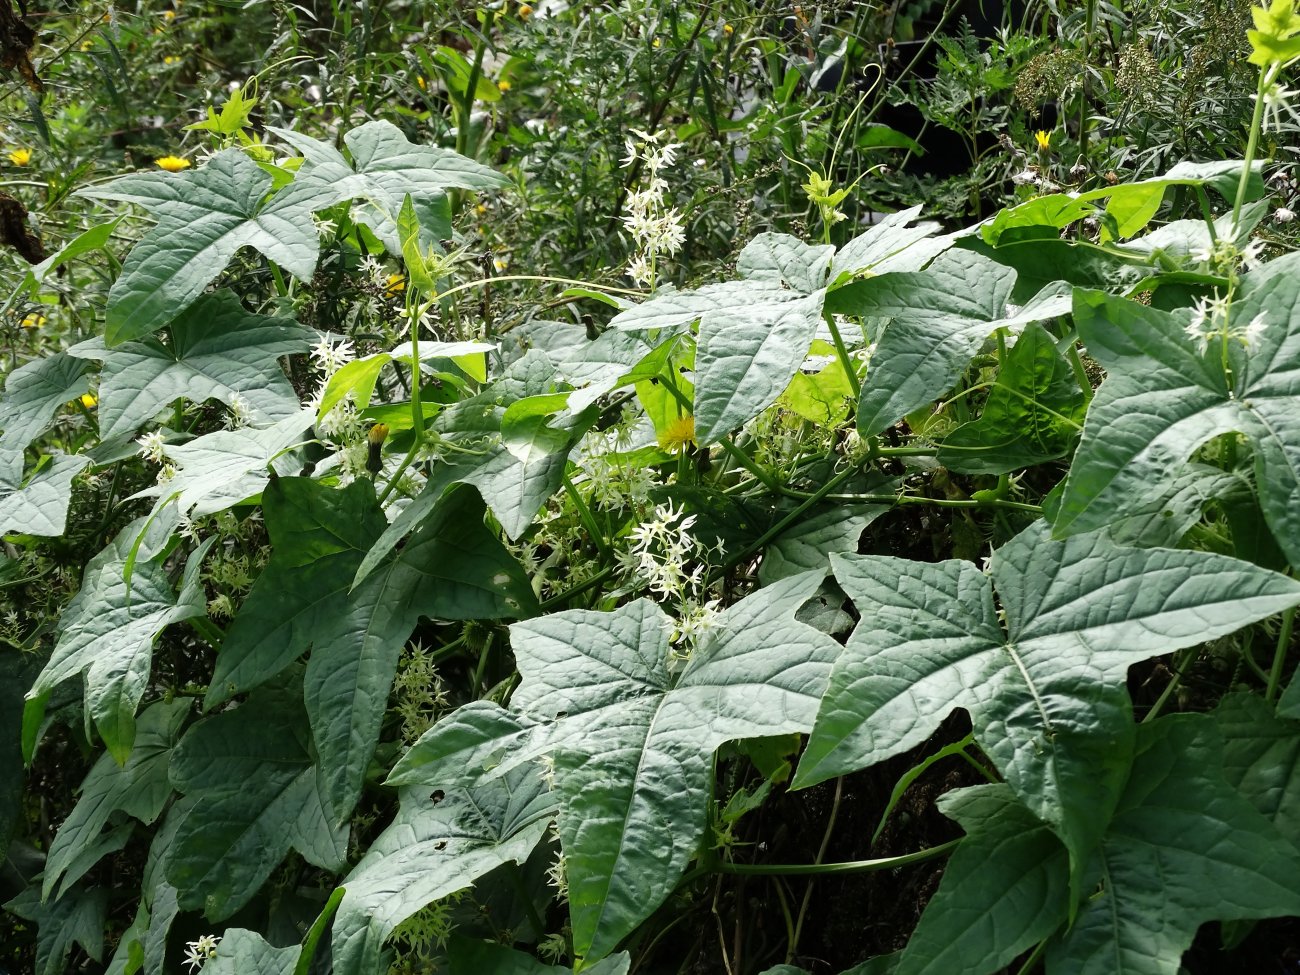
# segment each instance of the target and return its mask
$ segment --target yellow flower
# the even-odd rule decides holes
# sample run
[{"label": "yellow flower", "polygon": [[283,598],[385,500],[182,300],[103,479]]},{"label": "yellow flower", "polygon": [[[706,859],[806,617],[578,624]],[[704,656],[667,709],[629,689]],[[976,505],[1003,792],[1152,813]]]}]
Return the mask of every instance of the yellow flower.
[{"label": "yellow flower", "polygon": [[1050,150],[1051,134],[1044,130],[1038,130],[1035,134],[1035,139],[1039,150],[1046,151]]},{"label": "yellow flower", "polygon": [[732,35],[734,32],[734,27],[728,23],[724,23],[722,29],[724,33],[728,36]]},{"label": "yellow flower", "polygon": [[94,408],[97,404],[97,399],[92,393],[84,393],[79,399],[81,405],[87,409]]},{"label": "yellow flower", "polygon": [[655,37],[652,41],[652,47],[657,49],[661,47],[661,40],[659,37]]},{"label": "yellow flower", "polygon": [[427,85],[426,80],[421,76],[417,75],[415,79],[418,87],[422,90],[427,90]]},{"label": "yellow flower", "polygon": [[173,20],[176,15],[174,10],[168,10],[163,12],[162,16],[164,20],[169,22]]},{"label": "yellow flower", "polygon": [[33,312],[27,315],[21,322],[21,327],[26,328],[39,328],[44,325],[47,319],[38,313]]},{"label": "yellow flower", "polygon": [[506,79],[502,79],[496,83],[498,88],[502,93],[508,92],[511,88],[511,83]]},{"label": "yellow flower", "polygon": [[657,439],[661,449],[673,453],[680,452],[695,444],[695,423],[692,415],[683,415],[671,420],[658,435]]},{"label": "yellow flower", "polygon": [[518,14],[521,19],[527,19],[533,12],[533,7],[526,3],[522,3],[518,9]]},{"label": "yellow flower", "polygon": [[181,64],[181,59],[173,54],[168,54],[163,60],[163,64],[171,65],[173,64]]},{"label": "yellow flower", "polygon": [[385,291],[390,295],[395,295],[405,291],[405,280],[403,275],[399,273],[389,275],[386,282]]},{"label": "yellow flower", "polygon": [[485,204],[481,203],[477,203],[475,206],[475,212],[478,214],[484,214],[487,212],[487,208]]},{"label": "yellow flower", "polygon": [[155,161],[157,166],[168,172],[175,173],[180,172],[188,168],[192,165],[190,161],[186,159],[171,155],[159,158]]},{"label": "yellow flower", "polygon": [[80,46],[80,50],[84,52],[90,51],[93,47],[93,41],[89,40],[84,40]]},{"label": "yellow flower", "polygon": [[30,163],[32,156],[32,150],[25,148],[18,148],[8,153],[8,158],[14,165],[21,166],[26,166]]}]

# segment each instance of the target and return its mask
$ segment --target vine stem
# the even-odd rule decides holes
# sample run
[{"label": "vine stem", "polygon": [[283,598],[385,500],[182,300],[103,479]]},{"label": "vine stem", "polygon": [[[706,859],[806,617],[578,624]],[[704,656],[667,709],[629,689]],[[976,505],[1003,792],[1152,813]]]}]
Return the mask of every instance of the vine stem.
[{"label": "vine stem", "polygon": [[[843,775],[836,778],[832,804],[825,831],[814,861],[814,865],[820,865],[824,860],[838,815],[843,793]],[[813,892],[813,882],[809,881],[796,918],[793,936],[789,944],[786,957],[786,964],[791,963],[796,955],[798,944]]]},{"label": "vine stem", "polygon": [[1245,156],[1234,202],[1232,225],[1234,239],[1238,236],[1241,210],[1244,204],[1252,166],[1258,145],[1264,106],[1264,96],[1267,86],[1271,83],[1276,71],[1275,68],[1261,70],[1257,88],[1255,103]]},{"label": "vine stem", "polygon": [[836,351],[847,377],[853,396],[855,407],[861,396],[861,384],[843,338],[832,314],[828,312],[823,315],[831,335]]},{"label": "vine stem", "polygon": [[1275,699],[1280,685],[1285,662],[1291,641],[1296,611],[1294,605],[1284,613],[1282,625],[1269,675],[1269,680],[1266,690],[1265,699],[1270,702]]},{"label": "vine stem", "polygon": [[832,863],[810,864],[747,864],[719,862],[712,869],[717,873],[771,876],[794,875],[828,875],[879,872],[926,861],[947,855],[962,842],[960,838],[915,852],[894,857]]}]

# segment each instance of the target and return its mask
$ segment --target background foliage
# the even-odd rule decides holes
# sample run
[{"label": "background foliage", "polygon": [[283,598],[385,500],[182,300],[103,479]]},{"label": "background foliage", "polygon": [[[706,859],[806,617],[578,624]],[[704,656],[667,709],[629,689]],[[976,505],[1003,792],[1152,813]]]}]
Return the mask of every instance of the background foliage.
[{"label": "background foliage", "polygon": [[1300,22],[1290,2],[778,4],[174,3],[129,7],[70,2],[14,21],[0,142],[5,387],[0,400],[0,968],[28,972],[646,972],[1283,972],[1298,962],[1300,680],[1294,628],[1300,543],[1300,292],[1294,231],[1296,118],[1289,104]]}]

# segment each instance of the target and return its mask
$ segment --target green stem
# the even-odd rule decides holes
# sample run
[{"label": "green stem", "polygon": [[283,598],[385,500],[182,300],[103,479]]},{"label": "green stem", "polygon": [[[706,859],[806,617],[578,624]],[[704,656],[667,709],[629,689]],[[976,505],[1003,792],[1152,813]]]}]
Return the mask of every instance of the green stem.
[{"label": "green stem", "polygon": [[719,441],[719,445],[739,464],[772,491],[779,491],[780,487],[770,474],[766,471],[729,437],[724,435]]},{"label": "green stem", "polygon": [[1067,352],[1067,357],[1073,371],[1076,381],[1079,385],[1084,397],[1085,410],[1090,403],[1095,392],[1090,381],[1078,350],[1077,339],[1070,342]]},{"label": "green stem", "polygon": [[565,490],[578,512],[580,518],[589,533],[600,554],[603,561],[609,561],[612,555],[588,505],[584,501],[567,472],[562,475],[562,483]]},{"label": "green stem", "polygon": [[1168,700],[1181,683],[1181,678],[1194,659],[1196,652],[1194,647],[1182,653],[1176,666],[1172,677],[1152,707],[1140,722],[1144,724],[1154,720],[1160,714]]},{"label": "green stem", "polygon": [[[829,480],[816,491],[806,495],[804,500],[793,510],[738,553],[727,561],[726,565],[710,574],[709,583],[760,549],[802,517],[805,512],[823,498],[827,496],[858,471],[855,467],[850,466]],[[789,489],[781,489],[781,493],[789,493]]]},{"label": "green stem", "polygon": [[[825,831],[814,861],[814,865],[822,865],[838,815],[843,791],[843,776],[836,777],[833,800]],[[789,964],[795,957],[807,911],[810,904],[814,885],[809,881],[796,918],[793,937],[788,947],[786,960]]]},{"label": "green stem", "polygon": [[966,508],[995,507],[1041,514],[1042,506],[999,499],[980,500],[972,499],[940,499],[907,495],[871,494],[838,494],[818,492],[805,492],[783,487],[779,492],[785,496],[815,500],[826,500],[849,503],[875,504],[920,505],[956,508]]},{"label": "green stem", "polygon": [[566,604],[574,597],[599,586],[615,575],[615,567],[608,566],[589,579],[541,602],[540,609],[549,610],[558,605]]},{"label": "green stem", "polygon": [[1265,697],[1269,702],[1274,700],[1281,682],[1282,675],[1291,640],[1296,611],[1296,607],[1292,607],[1284,613],[1282,626],[1269,675]]},{"label": "green stem", "polygon": [[224,639],[224,635],[218,627],[205,617],[193,617],[188,621],[194,630],[215,650],[219,651]]},{"label": "green stem", "polygon": [[901,856],[825,864],[747,864],[720,862],[714,867],[714,871],[727,874],[775,876],[788,875],[827,875],[878,872],[927,861],[946,855],[958,846],[963,840],[955,839],[943,844]]},{"label": "green stem", "polygon": [[1232,224],[1234,241],[1238,236],[1240,213],[1244,203],[1254,158],[1258,145],[1264,106],[1264,94],[1272,79],[1275,69],[1261,69],[1246,151],[1234,203]]},{"label": "green stem", "polygon": [[861,395],[861,385],[854,366],[833,315],[827,311],[824,317],[833,340],[836,351],[847,376],[852,391],[855,407]]},{"label": "green stem", "polygon": [[1045,951],[1048,943],[1049,939],[1044,939],[1036,946],[1034,950],[1028,957],[1022,966],[1017,970],[1017,975],[1028,975],[1035,968]]}]

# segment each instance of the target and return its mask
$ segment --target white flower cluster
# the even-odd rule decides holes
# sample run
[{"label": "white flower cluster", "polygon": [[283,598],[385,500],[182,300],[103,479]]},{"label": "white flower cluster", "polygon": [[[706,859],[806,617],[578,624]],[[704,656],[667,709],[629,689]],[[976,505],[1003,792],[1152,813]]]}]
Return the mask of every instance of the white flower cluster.
[{"label": "white flower cluster", "polygon": [[641,507],[649,503],[649,491],[657,485],[651,468],[632,463],[622,463],[617,455],[632,448],[632,428],[636,417],[629,408],[621,420],[605,430],[593,430],[584,436],[575,455],[575,460],[585,473],[587,490],[591,501],[610,508],[625,506]]},{"label": "white flower cluster", "polygon": [[689,533],[696,520],[696,515],[685,516],[670,503],[654,507],[652,518],[631,529],[629,549],[618,557],[623,571],[670,604],[675,612],[668,634],[680,657],[687,657],[703,636],[717,625],[718,599],[707,599],[707,583],[704,576],[708,550]]},{"label": "white flower cluster", "polygon": [[1238,341],[1248,350],[1256,347],[1267,326],[1266,320],[1261,312],[1243,325],[1232,323],[1230,303],[1226,296],[1220,296],[1216,290],[1212,298],[1201,298],[1194,307],[1191,319],[1185,329],[1186,334],[1204,354],[1213,339]]},{"label": "white flower cluster", "polygon": [[636,283],[653,289],[659,255],[674,256],[680,249],[686,236],[680,212],[663,205],[668,184],[661,174],[662,170],[674,164],[680,144],[662,142],[664,133],[648,133],[633,128],[636,138],[628,137],[625,141],[626,153],[621,166],[628,167],[639,161],[644,165],[645,181],[641,188],[629,193],[626,202],[628,212],[622,221],[636,244],[637,252],[629,263],[627,273]]},{"label": "white flower cluster", "polygon": [[207,961],[217,956],[217,948],[222,937],[211,935],[203,935],[195,941],[187,943],[185,955],[185,963],[189,968],[191,972],[201,969]]}]

